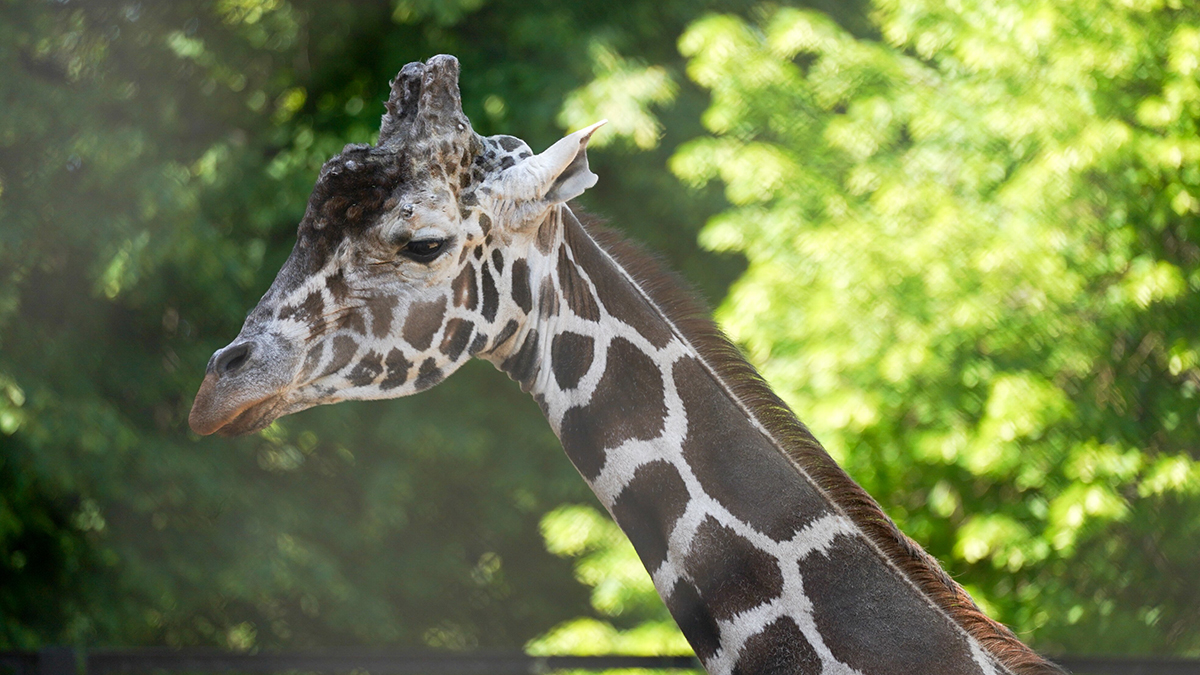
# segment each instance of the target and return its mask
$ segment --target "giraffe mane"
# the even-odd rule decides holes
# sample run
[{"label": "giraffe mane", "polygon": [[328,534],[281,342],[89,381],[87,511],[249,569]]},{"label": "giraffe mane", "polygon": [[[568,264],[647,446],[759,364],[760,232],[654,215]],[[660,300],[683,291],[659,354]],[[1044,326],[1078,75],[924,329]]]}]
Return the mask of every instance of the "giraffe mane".
[{"label": "giraffe mane", "polygon": [[897,527],[875,500],[842,469],[711,318],[709,308],[682,278],[662,264],[658,257],[601,225],[599,220],[583,213],[580,221],[585,231],[612,257],[700,355],[718,379],[766,430],[774,445],[815,482],[817,487],[863,532],[889,564],[1014,675],[1056,675],[1065,672],[1026,646],[1010,629],[984,614],[965,590],[948,575],[936,559]]}]

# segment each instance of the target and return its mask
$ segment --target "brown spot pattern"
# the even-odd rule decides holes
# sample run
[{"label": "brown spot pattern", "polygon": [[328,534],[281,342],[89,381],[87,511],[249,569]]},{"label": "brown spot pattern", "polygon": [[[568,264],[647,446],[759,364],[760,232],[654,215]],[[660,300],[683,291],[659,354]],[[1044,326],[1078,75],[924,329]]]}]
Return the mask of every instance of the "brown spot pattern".
[{"label": "brown spot pattern", "polygon": [[558,315],[559,305],[559,298],[552,281],[550,277],[546,277],[541,280],[539,291],[539,310],[543,317],[549,317]]},{"label": "brown spot pattern", "polygon": [[507,135],[496,135],[494,138],[501,148],[507,152],[511,152],[521,147],[523,143],[521,140],[513,136]]},{"label": "brown spot pattern", "polygon": [[504,260],[503,255],[500,249],[498,248],[492,250],[491,260],[498,276],[502,274],[504,266]]},{"label": "brown spot pattern", "polygon": [[474,266],[467,265],[460,273],[452,283],[453,300],[455,307],[464,307],[472,311],[477,307],[477,294],[475,272]]},{"label": "brown spot pattern", "polygon": [[554,335],[551,345],[551,360],[553,373],[560,390],[567,390],[576,387],[591,366],[594,358],[594,341],[592,337],[568,331]]},{"label": "brown spot pattern", "polygon": [[548,255],[551,251],[554,244],[557,233],[557,219],[552,212],[543,221],[540,225],[537,233],[536,244],[538,251],[544,255]]},{"label": "brown spot pattern", "polygon": [[417,378],[414,385],[417,390],[425,390],[437,384],[442,380],[443,376],[441,369],[437,367],[434,358],[428,358],[421,364]]},{"label": "brown spot pattern", "polygon": [[365,335],[367,331],[365,321],[362,313],[357,309],[349,309],[342,312],[338,318],[336,324],[337,328],[351,331],[361,335]]},{"label": "brown spot pattern", "polygon": [[776,559],[727,527],[708,516],[700,525],[692,541],[692,547],[686,559],[686,567],[701,596],[717,620],[728,620],[738,614],[763,604],[779,596],[783,588],[783,576]]},{"label": "brown spot pattern", "polygon": [[465,349],[472,335],[473,329],[473,322],[459,318],[453,318],[448,321],[442,342],[439,350],[452,361],[457,360]]},{"label": "brown spot pattern", "polygon": [[357,341],[350,337],[345,335],[338,335],[333,338],[332,346],[333,354],[331,362],[321,375],[327,375],[338,372],[349,363],[357,351],[358,347]]},{"label": "brown spot pattern", "polygon": [[279,310],[278,316],[280,320],[292,320],[309,326],[311,335],[318,335],[324,332],[325,323],[323,315],[324,309],[324,302],[320,291],[311,291],[299,305],[286,305]]},{"label": "brown spot pattern", "polygon": [[487,335],[478,332],[468,348],[468,353],[474,355],[482,351],[487,344]]},{"label": "brown spot pattern", "polygon": [[813,603],[813,617],[817,628],[834,657],[853,668],[872,675],[908,675],[915,672],[930,675],[964,675],[982,672],[972,660],[967,638],[895,571],[861,538],[837,537],[825,553],[816,553],[798,562],[805,593]]},{"label": "brown spot pattern", "polygon": [[519,326],[516,320],[510,319],[505,325],[504,327],[495,337],[493,349],[499,348],[517,332]]},{"label": "brown spot pattern", "polygon": [[494,321],[498,307],[498,302],[499,298],[497,288],[489,267],[488,263],[484,262],[482,266],[480,275],[482,283],[482,301],[481,314],[488,323]]},{"label": "brown spot pattern", "polygon": [[529,275],[529,268],[527,262],[524,258],[518,258],[513,261],[511,274],[512,278],[512,298],[524,313],[528,314],[532,308],[532,296]]},{"label": "brown spot pattern", "polygon": [[520,383],[522,391],[528,392],[538,371],[538,358],[539,335],[537,330],[531,330],[526,337],[519,350],[507,358],[501,365],[501,370],[505,372],[515,381]]},{"label": "brown spot pattern", "polygon": [[830,512],[825,499],[746,417],[696,359],[688,357],[674,363],[673,378],[687,415],[687,431],[682,447],[684,456],[705,491],[737,517],[756,529],[778,541],[789,539],[800,529],[815,519]]},{"label": "brown spot pattern", "polygon": [[299,381],[305,381],[314,373],[319,364],[324,352],[324,342],[320,342],[310,347],[306,355],[299,377]]},{"label": "brown spot pattern", "polygon": [[744,644],[732,671],[732,675],[819,675],[823,668],[819,657],[792,618],[785,616],[777,619],[760,632],[748,638]]},{"label": "brown spot pattern", "polygon": [[348,297],[350,290],[348,285],[345,280],[344,271],[339,269],[326,278],[326,286],[329,291],[334,302],[342,302]]},{"label": "brown spot pattern", "polygon": [[662,315],[618,270],[616,266],[587,234],[569,210],[564,210],[565,228],[564,240],[576,262],[596,287],[596,291],[608,312],[616,319],[631,326],[656,347],[661,349],[670,342],[673,334],[669,325]]},{"label": "brown spot pattern", "polygon": [[600,317],[599,307],[587,284],[581,276],[578,269],[568,256],[565,246],[560,246],[558,260],[558,277],[562,295],[571,311],[581,319],[592,321],[598,321]]},{"label": "brown spot pattern", "polygon": [[395,306],[399,303],[395,296],[385,295],[379,295],[371,298],[366,302],[372,316],[371,332],[376,338],[381,339],[387,336],[391,328]]},{"label": "brown spot pattern", "polygon": [[399,349],[392,349],[387,356],[384,364],[386,368],[387,375],[379,385],[381,390],[389,390],[403,385],[407,380],[408,372],[412,365],[403,355]]},{"label": "brown spot pattern", "polygon": [[598,477],[606,459],[605,448],[614,448],[631,439],[647,440],[656,438],[662,431],[666,414],[662,376],[653,360],[624,338],[614,338],[610,344],[607,355],[607,366],[590,401],[585,405],[568,409],[562,419],[560,435],[565,451],[582,475],[590,481]]},{"label": "brown spot pattern", "polygon": [[720,648],[720,630],[715,620],[693,586],[681,578],[675,585],[665,603],[672,616],[698,657],[703,660],[711,659]]},{"label": "brown spot pattern", "polygon": [[383,372],[382,355],[374,351],[370,351],[360,360],[350,372],[347,377],[352,385],[361,387],[370,385]]},{"label": "brown spot pattern", "polygon": [[432,301],[414,303],[410,308],[403,329],[403,339],[416,350],[421,351],[428,349],[434,336],[442,324],[446,306],[446,298],[442,296]]},{"label": "brown spot pattern", "polygon": [[677,520],[684,512],[690,497],[685,484],[677,469],[667,461],[657,460],[638,467],[633,477],[617,497],[612,508],[615,519],[630,540],[647,570],[653,575],[666,559],[670,534]]}]

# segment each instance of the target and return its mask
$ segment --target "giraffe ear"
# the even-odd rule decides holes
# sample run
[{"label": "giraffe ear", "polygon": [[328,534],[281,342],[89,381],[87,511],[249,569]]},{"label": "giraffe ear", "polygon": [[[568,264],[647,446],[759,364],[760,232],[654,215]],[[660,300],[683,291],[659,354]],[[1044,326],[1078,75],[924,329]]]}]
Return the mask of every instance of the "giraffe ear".
[{"label": "giraffe ear", "polygon": [[586,151],[588,141],[594,132],[608,121],[603,120],[586,128],[573,133],[559,140],[540,154],[521,160],[488,181],[490,189],[497,199],[506,202],[522,210],[531,206],[547,206],[566,202],[580,195],[597,182],[598,177],[590,171]]},{"label": "giraffe ear", "polygon": [[542,153],[530,159],[530,161],[542,161],[555,177],[545,194],[544,200],[551,203],[564,203],[581,195],[598,182],[598,176],[590,170],[587,155],[587,145],[593,133],[600,127],[607,123],[607,120],[601,120],[560,140]]}]

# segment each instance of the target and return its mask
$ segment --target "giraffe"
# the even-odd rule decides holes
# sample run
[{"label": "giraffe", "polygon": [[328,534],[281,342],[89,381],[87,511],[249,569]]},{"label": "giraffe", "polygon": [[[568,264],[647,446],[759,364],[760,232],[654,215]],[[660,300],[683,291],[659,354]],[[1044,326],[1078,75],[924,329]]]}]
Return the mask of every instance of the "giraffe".
[{"label": "giraffe", "polygon": [[245,434],[263,428],[277,418],[321,403],[404,396],[432,387],[473,356],[490,361],[535,398],[574,465],[630,539],[667,607],[708,672],[717,675],[772,673],[891,675],[1030,675],[1062,672],[981,612],[965,591],[917,544],[902,534],[871,497],[845,474],[670,274],[631,245],[578,219],[567,203],[596,183],[585,149],[598,124],[570,134],[538,154],[512,135],[478,136],[461,110],[457,60],[445,55],[406,65],[393,81],[377,145],[348,145],[320,170],[292,253],[234,341],[212,355],[188,420],[195,433]]}]

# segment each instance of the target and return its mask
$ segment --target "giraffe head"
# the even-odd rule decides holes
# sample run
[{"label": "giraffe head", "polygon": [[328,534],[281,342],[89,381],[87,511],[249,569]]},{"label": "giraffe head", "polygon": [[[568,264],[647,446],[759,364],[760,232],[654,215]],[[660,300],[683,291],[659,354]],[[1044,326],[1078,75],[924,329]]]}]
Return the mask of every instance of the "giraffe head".
[{"label": "giraffe head", "polygon": [[580,194],[597,180],[587,166],[586,143],[598,124],[565,137],[537,156],[522,141],[508,136],[479,137],[461,110],[457,59],[445,55],[406,65],[393,82],[377,145],[349,145],[323,166],[309,200],[292,253],[234,341],[212,355],[188,420],[197,433],[241,434],[261,429],[278,417],[323,403],[404,396],[434,386],[473,355],[503,351],[532,310],[527,283],[517,277],[524,260],[510,255],[533,244],[540,223],[558,205]]}]

